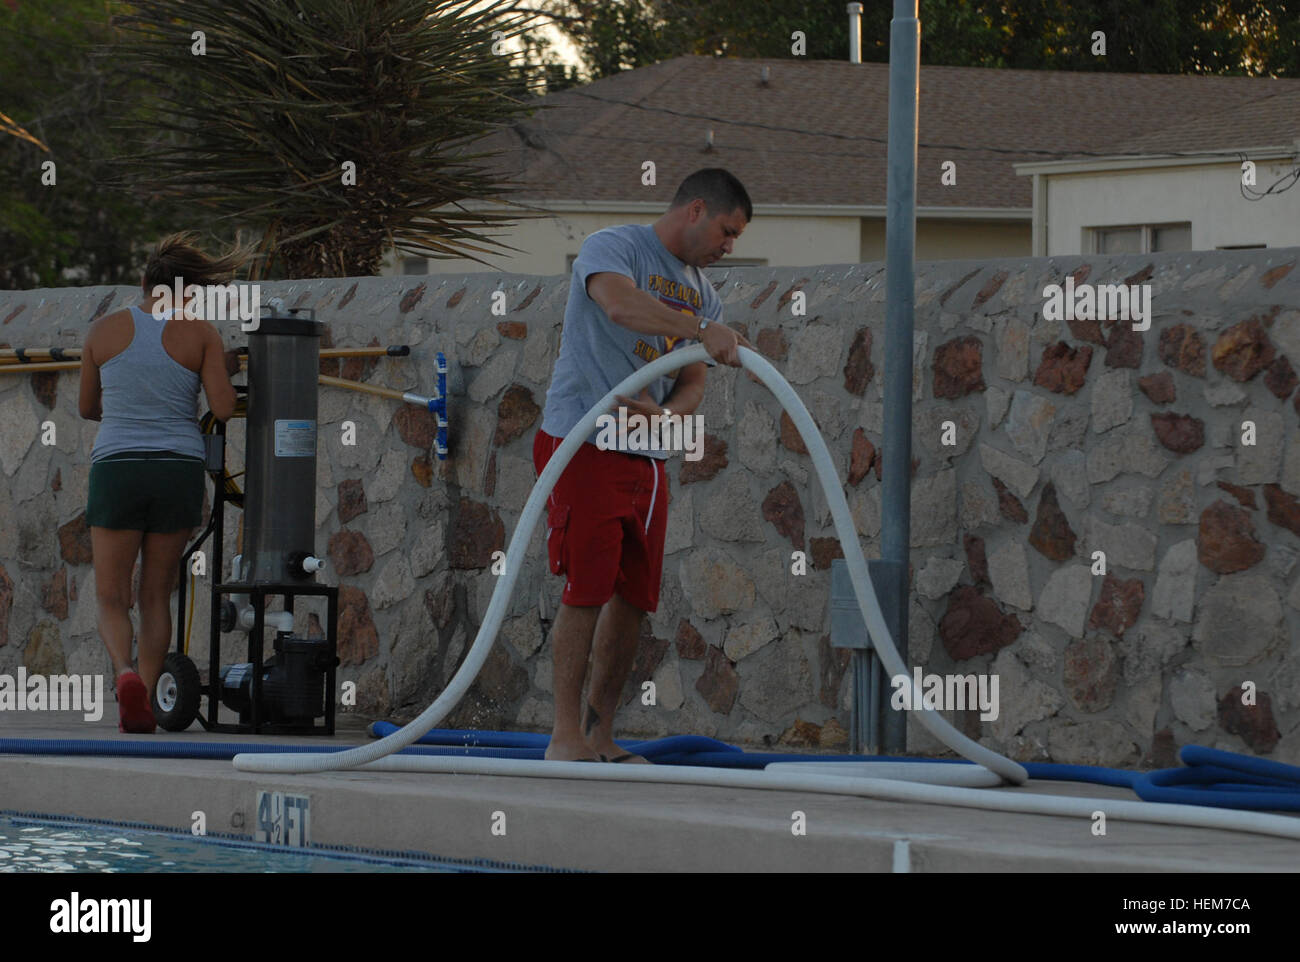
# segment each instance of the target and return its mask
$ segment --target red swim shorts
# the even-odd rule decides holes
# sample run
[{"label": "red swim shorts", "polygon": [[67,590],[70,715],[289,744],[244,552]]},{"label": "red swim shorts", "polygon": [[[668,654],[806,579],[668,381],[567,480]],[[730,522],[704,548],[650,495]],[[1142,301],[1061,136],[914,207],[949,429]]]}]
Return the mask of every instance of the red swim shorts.
[{"label": "red swim shorts", "polygon": [[[550,570],[567,578],[561,602],[584,607],[602,606],[616,592],[628,603],[647,612],[656,611],[660,591],[667,516],[667,477],[665,460],[601,449],[586,441],[563,471],[547,502],[547,541]],[[563,440],[538,430],[533,445],[534,466],[539,476]]]}]

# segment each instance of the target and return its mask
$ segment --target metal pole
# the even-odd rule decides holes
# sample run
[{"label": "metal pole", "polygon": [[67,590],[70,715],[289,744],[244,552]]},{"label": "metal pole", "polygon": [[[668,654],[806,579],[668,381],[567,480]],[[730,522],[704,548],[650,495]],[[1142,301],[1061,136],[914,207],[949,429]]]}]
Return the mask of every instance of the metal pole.
[{"label": "metal pole", "polygon": [[863,6],[861,2],[852,2],[847,4],[849,19],[850,63],[861,63],[861,17]]},{"label": "metal pole", "polygon": [[[81,355],[81,348],[39,348],[37,349],[0,349],[0,365],[18,365],[56,361],[75,362],[79,366]],[[390,357],[405,357],[410,355],[410,345],[391,345],[386,347],[340,348],[322,348],[319,353],[322,358]],[[247,346],[232,349],[242,356],[247,356]]]},{"label": "metal pole", "polygon": [[[915,212],[920,27],[918,17],[918,0],[895,0],[890,39],[886,253],[886,323],[884,373],[884,415],[882,491],[882,557],[892,585],[886,586],[898,600],[889,627],[901,657],[908,663],[908,570],[909,566],[914,299]],[[884,752],[894,754],[906,751],[906,712],[890,710],[887,699],[882,706]]]}]

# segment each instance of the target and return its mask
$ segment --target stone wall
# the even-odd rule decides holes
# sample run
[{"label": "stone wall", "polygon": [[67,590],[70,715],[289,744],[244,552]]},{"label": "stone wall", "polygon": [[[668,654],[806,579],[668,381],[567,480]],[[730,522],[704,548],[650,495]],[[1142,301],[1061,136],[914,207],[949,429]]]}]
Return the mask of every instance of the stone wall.
[{"label": "stone wall", "polygon": [[[1300,364],[1300,250],[931,263],[917,267],[910,661],[934,672],[994,672],[1000,679],[1000,717],[954,712],[962,729],[1018,759],[1127,765],[1171,762],[1176,746],[1195,742],[1300,762],[1300,501],[1299,395],[1292,360]],[[506,546],[534,480],[530,450],[557,345],[569,278],[471,275],[465,277],[348,279],[266,284],[262,295],[317,310],[334,346],[412,343],[413,358],[321,363],[326,372],[426,394],[434,387],[433,353],[441,349],[460,366],[463,393],[451,399],[451,458],[432,457],[432,420],[418,408],[335,388],[321,388],[317,543],[341,592],[341,678],[359,683],[359,712],[410,718],[440,691],[473,639],[494,587],[491,553]],[[703,733],[738,742],[843,747],[849,717],[847,655],[828,647],[829,565],[840,549],[802,442],[769,392],[734,369],[711,370],[705,402],[706,456],[699,462],[670,461],[671,501],[661,604],[647,625],[619,721],[620,734]],[[89,451],[97,426],[76,417],[76,376],[0,375],[0,668],[103,670],[84,506]],[[867,557],[879,556],[884,307],[883,264],[709,271],[731,324],[744,331],[805,398],[836,458]],[[534,533],[504,629],[479,680],[447,725],[547,729],[552,713],[549,626],[562,584],[546,571],[541,530]],[[0,341],[13,346],[76,346],[91,318],[135,300],[131,288],[0,292]],[[1155,320],[1140,334],[1127,323],[1044,320],[1045,284],[1149,283]],[[206,659],[206,603],[198,605],[194,654]],[[937,743],[913,724],[909,747],[929,753]],[[232,466],[239,468],[243,423],[231,422]],[[238,638],[227,635],[222,661],[242,660]],[[655,681],[657,705],[641,705],[642,681]],[[792,574],[792,551],[807,552],[807,574]],[[40,443],[44,421],[57,426],[57,445]],[[345,421],[356,425],[356,445],[342,444]],[[1095,551],[1105,552],[1106,575],[1093,574]],[[806,295],[806,315],[794,316],[796,290]],[[505,292],[504,315],[492,313],[496,290]],[[1254,444],[1243,443],[1243,422],[1254,423]],[[300,611],[301,630],[319,626]]]}]

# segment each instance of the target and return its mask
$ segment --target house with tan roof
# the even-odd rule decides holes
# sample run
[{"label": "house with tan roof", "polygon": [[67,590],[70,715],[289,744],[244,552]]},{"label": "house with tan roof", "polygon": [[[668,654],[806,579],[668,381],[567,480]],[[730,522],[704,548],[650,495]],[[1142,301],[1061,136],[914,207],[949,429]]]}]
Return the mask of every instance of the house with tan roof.
[{"label": "house with tan roof", "polygon": [[1032,182],[1034,201],[1034,255],[1257,248],[1300,245],[1300,81],[1255,80],[1259,94],[1247,103],[1210,104],[1190,117],[1171,118],[1167,124],[1087,156],[1016,164],[1016,172]]},{"label": "house with tan roof", "polygon": [[[652,222],[665,210],[682,178],[701,167],[725,167],[738,176],[754,201],[755,217],[730,256],[714,265],[798,266],[882,260],[885,250],[888,64],[790,59],[754,60],[685,56],[545,96],[532,116],[476,142],[468,149],[501,151],[491,169],[524,188],[510,197],[549,215],[491,235],[519,252],[484,256],[501,271],[564,274],[588,234],[609,225]],[[1209,202],[1189,164],[1156,164],[1155,153],[1230,142],[1234,148],[1269,146],[1257,175],[1264,185],[1293,143],[1279,139],[1294,123],[1300,80],[1016,70],[923,66],[920,73],[916,244],[920,261],[1081,252],[1084,240],[1115,248],[1127,236],[1090,233],[1109,226],[1133,227],[1139,209],[1152,246],[1199,243],[1211,214],[1177,207],[1174,198]],[[457,273],[490,269],[471,260],[392,259],[386,273]],[[1287,228],[1280,224],[1260,234],[1224,232],[1222,238],[1259,238],[1270,245],[1284,242]],[[1144,191],[1166,195],[1160,221],[1132,199]],[[1292,212],[1290,243],[1295,244],[1297,191],[1284,197]],[[1132,179],[1114,199],[1109,184],[1121,174]],[[1133,168],[1104,166],[1122,155]]]}]

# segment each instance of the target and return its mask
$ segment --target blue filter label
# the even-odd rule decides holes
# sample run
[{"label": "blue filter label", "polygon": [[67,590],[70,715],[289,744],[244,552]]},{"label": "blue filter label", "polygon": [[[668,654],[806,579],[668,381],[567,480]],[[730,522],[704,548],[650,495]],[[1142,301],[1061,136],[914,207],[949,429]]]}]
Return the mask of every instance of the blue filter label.
[{"label": "blue filter label", "polygon": [[276,419],[275,424],[275,457],[315,457],[317,448],[316,441],[316,422],[312,420],[287,420]]}]

